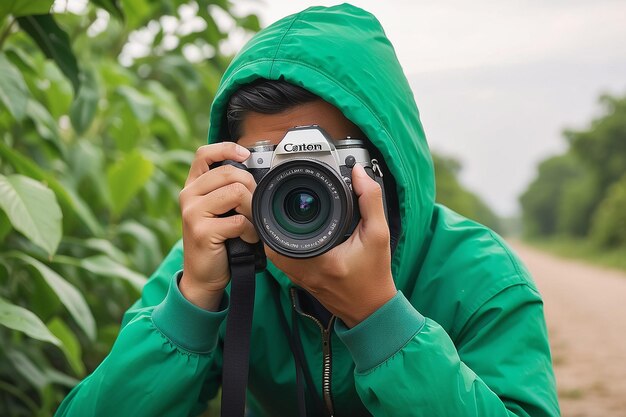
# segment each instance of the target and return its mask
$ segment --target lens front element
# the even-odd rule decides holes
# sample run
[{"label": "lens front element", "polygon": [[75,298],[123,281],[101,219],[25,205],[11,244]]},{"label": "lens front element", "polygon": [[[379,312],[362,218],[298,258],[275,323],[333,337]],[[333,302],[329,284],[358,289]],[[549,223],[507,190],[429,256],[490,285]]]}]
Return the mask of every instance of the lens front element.
[{"label": "lens front element", "polygon": [[303,239],[313,237],[327,223],[331,205],[331,195],[314,179],[301,176],[295,176],[280,185],[273,195],[272,202],[273,214],[278,226],[284,229],[285,234],[296,239]]},{"label": "lens front element", "polygon": [[298,223],[308,223],[315,218],[319,211],[319,200],[314,193],[309,193],[304,190],[296,190],[291,192],[290,192],[285,201],[285,210],[290,219]]}]

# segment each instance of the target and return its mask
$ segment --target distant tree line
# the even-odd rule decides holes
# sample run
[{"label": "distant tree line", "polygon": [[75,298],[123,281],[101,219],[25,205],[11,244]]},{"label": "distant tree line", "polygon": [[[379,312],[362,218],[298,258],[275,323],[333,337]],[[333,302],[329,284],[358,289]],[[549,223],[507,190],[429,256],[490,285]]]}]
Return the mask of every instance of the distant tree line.
[{"label": "distant tree line", "polygon": [[588,239],[600,247],[607,248],[626,247],[626,96],[622,97],[603,95],[599,100],[602,107],[602,114],[591,122],[589,126],[582,130],[565,130],[564,134],[569,146],[564,154],[548,158],[539,164],[537,177],[520,198],[526,235],[532,237],[567,236]]},{"label": "distant tree line", "polygon": [[462,166],[460,162],[454,158],[433,154],[433,158],[435,170],[436,186],[436,201],[469,218],[487,226],[499,232],[501,228],[500,220],[496,214],[486,205],[482,199],[462,185],[458,179]]}]

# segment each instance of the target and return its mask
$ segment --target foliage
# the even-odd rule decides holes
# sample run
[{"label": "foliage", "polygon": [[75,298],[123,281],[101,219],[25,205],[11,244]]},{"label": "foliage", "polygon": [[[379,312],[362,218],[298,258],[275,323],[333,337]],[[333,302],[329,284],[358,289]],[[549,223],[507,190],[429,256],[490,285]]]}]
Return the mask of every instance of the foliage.
[{"label": "foliage", "polygon": [[596,178],[589,174],[587,170],[583,168],[579,172],[575,172],[564,185],[559,195],[560,197],[556,207],[557,227],[556,231],[560,234],[578,237],[582,237],[587,235],[591,226],[591,218],[595,209],[600,196]]},{"label": "foliage", "polygon": [[465,216],[488,226],[497,231],[501,229],[500,222],[498,218],[478,196],[464,188],[460,183],[458,179],[458,175],[461,169],[460,163],[455,159],[434,154],[433,158],[435,170],[436,184],[436,196],[437,202],[441,203]]},{"label": "foliage", "polygon": [[592,239],[602,247],[615,247],[622,246],[626,247],[626,174],[621,179],[610,186],[606,196],[602,201],[594,215],[592,227],[590,235]]},{"label": "foliage", "polygon": [[534,235],[547,235],[554,234],[558,231],[559,217],[559,204],[565,191],[579,181],[585,174],[576,158],[571,153],[559,156],[552,157],[542,162],[539,166],[537,179],[531,183],[526,192],[521,196],[520,201],[523,211],[523,218],[529,234]]},{"label": "foliage", "polygon": [[[180,221],[177,198],[196,147],[204,142],[210,105],[221,74],[230,60],[222,45],[230,30],[257,31],[259,24],[256,16],[235,16],[229,1],[135,0],[96,0],[76,12],[56,7],[51,14],[52,0],[18,0],[0,3],[0,234],[0,392],[0,416],[49,416],[70,388],[98,365],[112,345],[124,310],[135,300],[147,275],[156,268],[165,253],[179,237]],[[217,18],[231,25],[218,24]]]},{"label": "foliage", "polygon": [[603,114],[591,122],[588,128],[581,130],[566,130],[564,134],[570,146],[564,155],[551,158],[541,163],[537,177],[520,198],[527,235],[537,237],[541,236],[545,237],[558,235],[584,237],[605,248],[626,247],[626,235],[624,188],[626,173],[626,97],[615,97],[604,95],[599,98],[603,109]]},{"label": "foliage", "polygon": [[577,131],[567,129],[564,133],[570,144],[572,149],[597,177],[598,181],[598,187],[605,192],[612,184],[620,179],[626,172],[626,97],[621,98],[604,95],[599,99],[604,115],[592,121],[588,129]]}]

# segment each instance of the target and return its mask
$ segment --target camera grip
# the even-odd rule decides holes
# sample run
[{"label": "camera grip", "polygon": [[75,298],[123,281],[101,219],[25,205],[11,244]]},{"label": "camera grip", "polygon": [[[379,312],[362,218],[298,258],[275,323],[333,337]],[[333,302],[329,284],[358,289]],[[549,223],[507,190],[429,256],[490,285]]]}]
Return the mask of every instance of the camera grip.
[{"label": "camera grip", "polygon": [[[225,242],[230,265],[254,261],[255,268],[256,272],[260,272],[266,268],[266,259],[262,242],[260,241],[254,244],[247,243],[240,238],[235,238],[233,239],[229,239]],[[211,168],[227,164],[237,168],[246,170],[246,166],[244,164],[230,160],[225,160],[212,165]],[[219,217],[226,217],[238,214],[233,209]]]}]

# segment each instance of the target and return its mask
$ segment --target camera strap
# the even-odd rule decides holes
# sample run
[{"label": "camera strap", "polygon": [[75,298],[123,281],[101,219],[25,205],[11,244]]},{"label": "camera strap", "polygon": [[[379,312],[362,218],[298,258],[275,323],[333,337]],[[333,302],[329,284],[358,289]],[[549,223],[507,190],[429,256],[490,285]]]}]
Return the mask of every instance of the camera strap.
[{"label": "camera strap", "polygon": [[255,272],[265,269],[265,257],[261,243],[249,244],[239,238],[227,240],[226,245],[229,259],[231,279],[230,306],[227,319],[223,353],[222,386],[221,417],[243,417],[245,412],[246,390],[248,382],[249,364],[250,339],[255,293]]}]

